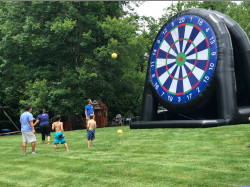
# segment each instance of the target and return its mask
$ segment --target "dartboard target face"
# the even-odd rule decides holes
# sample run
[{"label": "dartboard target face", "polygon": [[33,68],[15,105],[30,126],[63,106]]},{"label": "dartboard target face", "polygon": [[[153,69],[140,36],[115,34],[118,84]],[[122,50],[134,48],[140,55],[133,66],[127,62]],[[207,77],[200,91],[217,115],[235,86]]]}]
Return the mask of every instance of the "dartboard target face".
[{"label": "dartboard target face", "polygon": [[170,103],[177,104],[182,104],[187,103],[196,98],[205,90],[211,79],[215,71],[217,59],[217,44],[216,37],[212,28],[203,18],[195,15],[184,15],[169,22],[162,28],[157,37],[153,46],[150,59],[150,75],[154,89],[161,98]]}]

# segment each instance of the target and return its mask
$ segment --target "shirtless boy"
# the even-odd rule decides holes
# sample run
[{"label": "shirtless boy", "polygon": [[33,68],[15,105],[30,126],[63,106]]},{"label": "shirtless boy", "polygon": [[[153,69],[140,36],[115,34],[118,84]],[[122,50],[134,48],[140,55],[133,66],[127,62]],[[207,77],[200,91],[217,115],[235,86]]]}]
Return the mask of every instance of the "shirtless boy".
[{"label": "shirtless boy", "polygon": [[52,125],[52,130],[56,129],[55,130],[55,137],[54,146],[54,150],[56,153],[57,144],[59,144],[59,141],[62,145],[63,143],[65,147],[68,152],[68,147],[66,142],[65,137],[63,126],[63,124],[64,123],[60,122],[61,118],[60,115],[57,115],[56,118],[56,123],[55,121]]},{"label": "shirtless boy", "polygon": [[93,118],[94,118],[94,116],[92,113],[90,116],[90,119],[87,124],[88,134],[88,138],[87,136],[88,140],[88,147],[90,147],[90,141],[91,139],[91,144],[93,148],[93,141],[95,138],[95,133],[96,123]]}]

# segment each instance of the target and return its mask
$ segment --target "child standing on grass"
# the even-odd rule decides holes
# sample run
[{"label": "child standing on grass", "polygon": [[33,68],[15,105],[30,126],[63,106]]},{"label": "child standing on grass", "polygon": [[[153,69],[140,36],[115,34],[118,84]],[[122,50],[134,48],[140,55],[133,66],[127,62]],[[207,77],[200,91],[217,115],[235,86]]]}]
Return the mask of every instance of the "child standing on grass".
[{"label": "child standing on grass", "polygon": [[57,115],[56,118],[56,123],[55,121],[52,125],[52,130],[56,129],[55,130],[55,137],[54,146],[54,150],[56,153],[57,144],[59,144],[59,141],[62,145],[63,143],[65,147],[68,152],[68,147],[66,142],[65,137],[63,126],[63,124],[64,123],[60,122],[61,118],[60,115]]},{"label": "child standing on grass", "polygon": [[93,118],[94,118],[94,115],[92,114],[88,117],[90,117],[90,119],[87,124],[88,134],[87,139],[88,137],[88,149],[90,146],[90,139],[91,141],[91,145],[93,148],[93,142],[95,138],[95,135],[96,123]]}]

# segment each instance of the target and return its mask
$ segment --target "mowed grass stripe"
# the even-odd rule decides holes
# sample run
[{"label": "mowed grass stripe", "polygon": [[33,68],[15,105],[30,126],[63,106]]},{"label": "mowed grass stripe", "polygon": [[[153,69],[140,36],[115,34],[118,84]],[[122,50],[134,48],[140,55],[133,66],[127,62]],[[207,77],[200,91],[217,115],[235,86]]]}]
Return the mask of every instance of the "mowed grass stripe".
[{"label": "mowed grass stripe", "polygon": [[[66,152],[63,145],[58,145],[58,152],[53,153],[53,142],[51,145],[41,144],[41,135],[37,133],[37,149],[38,155],[31,155],[23,156],[21,146],[22,136],[16,136],[0,137],[0,153],[1,159],[0,182],[0,186],[114,186],[245,186],[250,184],[250,162],[249,158],[250,154],[250,149],[246,148],[250,140],[249,135],[250,125],[239,125],[202,129],[152,129],[130,130],[129,127],[115,127],[96,129],[96,139],[94,143],[94,148],[87,149],[86,130],[66,131],[66,139],[70,151]],[[124,133],[120,135],[116,133],[118,129],[122,129]],[[29,153],[31,149],[29,143],[28,148]],[[54,132],[51,137],[54,138]]]}]

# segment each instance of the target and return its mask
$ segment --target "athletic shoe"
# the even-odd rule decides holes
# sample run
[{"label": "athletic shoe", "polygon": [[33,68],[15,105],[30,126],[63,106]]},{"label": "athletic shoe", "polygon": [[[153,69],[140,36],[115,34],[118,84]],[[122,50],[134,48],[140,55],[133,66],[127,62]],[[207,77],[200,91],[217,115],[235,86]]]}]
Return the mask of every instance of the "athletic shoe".
[{"label": "athletic shoe", "polygon": [[24,156],[28,154],[26,153],[23,154]]},{"label": "athletic shoe", "polygon": [[36,152],[32,152],[31,154],[38,154]]},{"label": "athletic shoe", "polygon": [[247,148],[250,148],[250,145],[248,145]]}]

